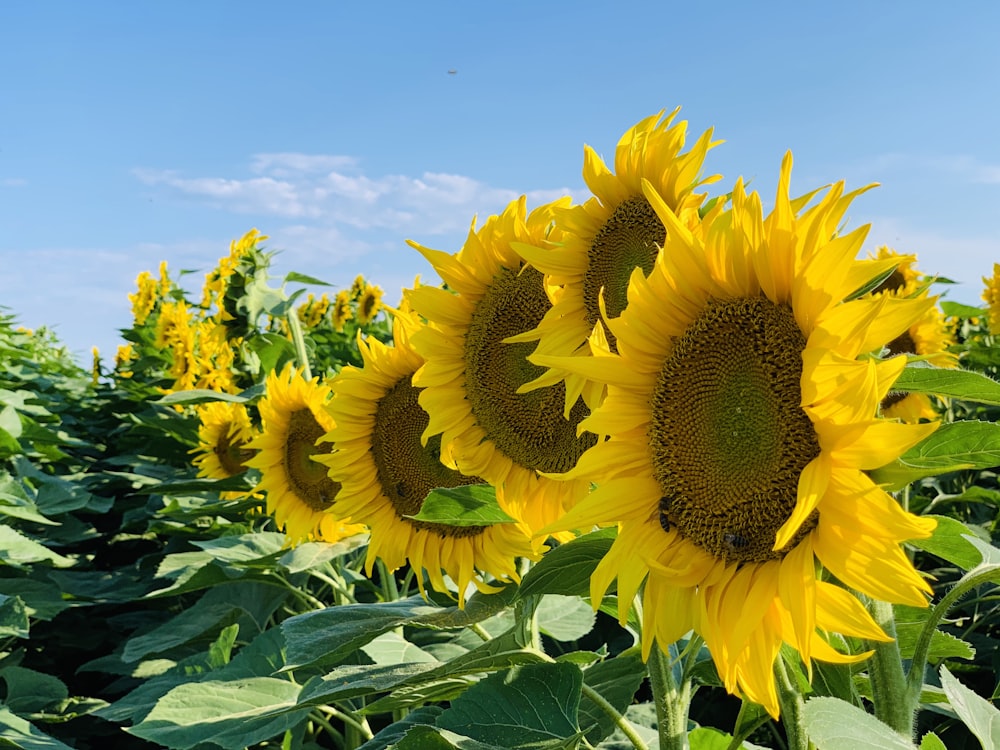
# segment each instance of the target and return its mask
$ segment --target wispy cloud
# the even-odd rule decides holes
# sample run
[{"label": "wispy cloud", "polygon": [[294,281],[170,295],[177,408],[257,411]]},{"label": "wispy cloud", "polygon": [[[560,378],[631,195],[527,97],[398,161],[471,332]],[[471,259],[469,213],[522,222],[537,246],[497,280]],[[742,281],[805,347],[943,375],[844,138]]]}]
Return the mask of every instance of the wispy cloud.
[{"label": "wispy cloud", "polygon": [[26,179],[20,178],[9,177],[7,178],[0,178],[0,186],[7,187],[21,187],[27,185],[28,183]]},{"label": "wispy cloud", "polygon": [[[188,176],[172,170],[136,169],[134,175],[147,185],[168,190],[176,195],[203,201],[222,209],[268,217],[313,221],[325,227],[344,226],[362,230],[379,229],[404,232],[414,236],[443,234],[465,230],[473,215],[497,213],[522,193],[518,190],[490,185],[465,175],[429,172],[416,176],[397,174],[369,176],[360,169],[358,160],[350,156],[294,153],[256,153],[248,165],[249,177]],[[574,192],[569,188],[559,188],[524,191],[533,206]]]},{"label": "wispy cloud", "polygon": [[926,155],[898,152],[889,152],[865,161],[859,168],[868,173],[883,175],[888,172],[918,172],[923,174],[925,178],[930,174],[947,175],[953,179],[969,184],[1000,184],[1000,164],[988,163],[970,156],[961,154],[943,155]]}]

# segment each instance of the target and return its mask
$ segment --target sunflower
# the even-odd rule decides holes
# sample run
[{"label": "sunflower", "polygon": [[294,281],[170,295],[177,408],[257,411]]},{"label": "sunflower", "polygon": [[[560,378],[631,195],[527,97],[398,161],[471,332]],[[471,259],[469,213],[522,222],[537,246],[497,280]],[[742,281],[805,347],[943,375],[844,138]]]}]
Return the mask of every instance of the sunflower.
[{"label": "sunflower", "polygon": [[[456,582],[460,607],[464,605],[465,593],[471,581],[479,590],[492,590],[484,574],[502,581],[518,580],[516,557],[531,556],[530,531],[520,523],[477,527],[457,527],[418,521],[406,517],[418,513],[430,489],[479,483],[483,480],[457,472],[448,446],[437,436],[422,440],[430,418],[417,401],[420,389],[413,385],[413,375],[424,361],[409,344],[411,333],[420,326],[414,316],[396,313],[393,323],[394,346],[386,346],[373,337],[357,339],[364,367],[345,366],[331,383],[334,395],[328,409],[337,426],[327,436],[337,446],[334,452],[317,458],[329,467],[330,476],[342,484],[333,510],[367,524],[372,532],[365,565],[369,574],[377,557],[393,570],[408,562],[418,572],[425,569],[433,589],[448,593],[442,572]],[[419,585],[423,593],[423,576],[417,575]]]},{"label": "sunflower", "polygon": [[142,271],[136,279],[137,292],[128,294],[128,298],[131,303],[135,327],[143,325],[153,310],[159,298],[159,284],[148,271]]},{"label": "sunflower", "polygon": [[[955,343],[954,337],[948,330],[945,319],[939,307],[935,304],[905,331],[887,344],[889,355],[902,354],[915,354],[940,367],[953,368],[957,366],[957,358],[947,349]],[[901,297],[928,296],[929,281],[915,267],[915,257],[898,254],[886,246],[877,249],[877,259],[893,259],[899,264],[891,275],[874,290],[874,294],[887,294]],[[929,397],[922,393],[891,392],[882,402],[884,416],[910,423],[936,419],[938,414]]]},{"label": "sunflower", "polygon": [[844,195],[842,182],[830,187],[815,206],[788,197],[792,155],[783,160],[775,209],[764,219],[759,196],[736,182],[730,209],[709,211],[702,231],[694,233],[648,183],[646,196],[667,229],[667,241],[650,275],[632,274],[628,309],[608,323],[618,340],[618,354],[601,358],[563,357],[551,363],[574,368],[607,385],[607,398],[582,426],[608,438],[587,451],[570,476],[593,477],[599,487],[547,531],[619,522],[619,535],[590,579],[595,606],[616,577],[622,620],[643,582],[642,649],[647,657],[655,639],[662,649],[692,629],[704,638],[727,690],[744,694],[777,717],[779,709],[772,668],[783,641],[798,651],[809,670],[812,658],[837,662],[858,661],[868,655],[841,655],[819,633],[826,630],[873,640],[889,640],[855,596],[816,575],[817,561],[844,585],[885,601],[923,607],[931,590],[899,547],[904,540],[930,536],[936,522],[908,514],[864,473],[891,461],[935,430],[936,424],[907,425],[877,417],[879,405],[906,363],[905,355],[882,360],[871,356],[915,323],[934,302],[881,295],[842,301],[895,261],[854,261],[868,227],[837,236],[836,229],[855,193]]},{"label": "sunflower", "polygon": [[358,302],[357,311],[358,322],[362,325],[372,322],[382,307],[383,290],[378,286],[366,285],[362,293]]},{"label": "sunflower", "polygon": [[987,303],[989,315],[989,331],[995,335],[1000,334],[1000,263],[994,263],[993,268],[993,275],[990,277],[981,277],[984,284],[984,290],[981,297],[983,301]]},{"label": "sunflower", "polygon": [[246,465],[260,470],[262,476],[257,489],[267,491],[267,509],[292,544],[314,539],[332,542],[365,531],[365,527],[328,512],[341,486],[328,477],[326,467],[314,460],[315,456],[331,452],[332,444],[317,442],[335,425],[325,407],[331,393],[329,386],[320,384],[318,379],[307,380],[289,364],[279,373],[271,371],[266,380],[266,394],[259,404],[263,432],[246,445],[247,449],[257,451],[257,455],[245,461]]},{"label": "sunflower", "polygon": [[577,427],[588,411],[582,400],[575,400],[567,420],[563,415],[565,385],[561,382],[523,394],[517,390],[542,372],[525,358],[536,347],[533,342],[505,344],[506,337],[534,328],[551,307],[541,272],[526,264],[511,248],[511,242],[544,243],[550,235],[554,210],[568,204],[568,198],[535,209],[526,217],[525,197],[511,202],[500,216],[491,216],[477,233],[473,226],[461,251],[455,256],[411,243],[430,262],[454,292],[426,285],[404,292],[413,308],[431,323],[413,336],[413,345],[426,361],[414,378],[414,384],[423,388],[419,401],[431,416],[426,435],[442,434],[443,444],[454,444],[459,469],[493,484],[514,510],[514,514],[535,530],[555,520],[563,511],[590,489],[586,480],[564,482],[543,476],[538,472],[564,472],[572,468],[583,451],[595,442],[593,434],[578,436]]},{"label": "sunflower", "polygon": [[351,298],[348,290],[341,290],[337,294],[333,303],[332,320],[332,325],[337,332],[343,332],[346,322],[353,316],[353,312],[351,308]]},{"label": "sunflower", "polygon": [[254,456],[254,452],[247,447],[256,434],[244,404],[218,401],[197,406],[197,411],[200,421],[198,430],[199,446],[191,451],[195,456],[192,462],[198,469],[198,476],[216,479],[224,479],[243,473],[247,467],[245,462]]},{"label": "sunflower", "polygon": [[[545,274],[552,291],[553,307],[536,328],[510,340],[517,342],[541,340],[540,349],[557,354],[588,356],[592,353],[587,339],[596,325],[601,325],[609,350],[616,351],[615,336],[602,317],[602,304],[608,317],[617,318],[627,305],[626,290],[633,270],[640,267],[645,275],[651,271],[659,248],[664,244],[666,228],[643,193],[643,181],[649,181],[656,194],[690,226],[697,221],[705,195],[694,191],[700,186],[717,181],[719,176],[699,178],[708,150],[720,142],[713,142],[711,128],[702,135],[691,150],[684,152],[687,122],[674,122],[679,107],[664,118],[662,112],[639,122],[622,136],[617,146],[613,174],[592,148],[585,146],[583,177],[594,196],[582,204],[557,211],[556,222],[563,231],[562,246],[554,249],[519,243],[514,248],[525,260]],[[586,380],[574,379],[562,368],[555,368],[535,380],[533,386],[547,385],[567,377],[567,410],[581,393],[592,408],[597,405],[604,391]]]}]

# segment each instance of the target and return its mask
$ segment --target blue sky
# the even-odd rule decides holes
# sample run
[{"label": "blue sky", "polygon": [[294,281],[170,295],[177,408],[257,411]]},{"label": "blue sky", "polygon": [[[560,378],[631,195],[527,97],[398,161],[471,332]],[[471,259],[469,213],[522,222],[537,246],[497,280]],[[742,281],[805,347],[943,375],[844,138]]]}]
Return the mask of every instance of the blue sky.
[{"label": "blue sky", "polygon": [[1000,86],[995,73],[1000,3],[971,2],[949,7],[931,2],[747,3],[342,2],[0,3],[0,301],[28,326],[50,325],[86,364],[92,345],[111,358],[130,317],[128,297],[138,274],[167,260],[172,270],[196,269],[187,287],[199,295],[202,277],[235,239],[254,226],[270,236],[278,273],[296,270],[344,287],[361,272],[393,298],[419,273],[433,279],[433,271],[404,239],[449,251],[458,250],[474,214],[481,220],[524,192],[532,205],[568,193],[582,201],[588,195],[580,173],[585,142],[609,160],[622,132],[643,117],[681,105],[691,140],[710,126],[725,143],[711,152],[707,171],[721,173],[726,187],[742,174],[770,201],[783,152],[794,151],[793,193],[843,179],[849,188],[881,182],[854,203],[849,224],[873,223],[866,250],[884,243],[919,256],[921,269],[957,280],[948,298],[978,304],[981,280],[1000,259]]}]

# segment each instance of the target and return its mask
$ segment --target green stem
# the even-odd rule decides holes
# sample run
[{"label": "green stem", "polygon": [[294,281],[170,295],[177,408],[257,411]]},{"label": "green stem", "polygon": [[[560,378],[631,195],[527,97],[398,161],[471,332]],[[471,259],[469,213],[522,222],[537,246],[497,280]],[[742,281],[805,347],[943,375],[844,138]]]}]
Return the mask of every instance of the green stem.
[{"label": "green stem", "polygon": [[808,750],[813,747],[809,741],[803,722],[803,715],[804,701],[802,694],[791,681],[783,656],[779,654],[774,667],[778,697],[781,713],[781,720],[786,734],[788,750]]},{"label": "green stem", "polygon": [[290,310],[286,318],[298,361],[303,370],[303,377],[307,380],[312,380],[312,375],[309,360],[305,343],[303,331],[297,314],[294,310]]},{"label": "green stem", "polygon": [[389,570],[387,566],[381,558],[377,558],[377,563],[381,587],[383,592],[384,601],[399,601],[399,593],[396,581],[393,572]]},{"label": "green stem", "polygon": [[914,704],[907,700],[907,681],[897,640],[894,616],[891,604],[878,600],[868,599],[868,609],[876,622],[892,640],[888,642],[876,641],[869,642],[868,646],[874,652],[869,662],[869,674],[872,687],[875,716],[911,742],[914,738]]},{"label": "green stem", "polygon": [[920,693],[923,685],[924,673],[928,657],[931,639],[938,625],[955,603],[967,593],[980,585],[997,579],[998,565],[981,565],[967,572],[931,610],[917,638],[906,685],[905,701],[913,714],[919,704]]},{"label": "green stem", "polygon": [[365,717],[359,719],[350,713],[338,709],[331,706],[319,706],[318,710],[336,718],[344,723],[349,734],[356,734],[365,741],[372,739],[374,735]]},{"label": "green stem", "polygon": [[583,682],[582,689],[582,694],[588,698],[600,708],[614,722],[616,726],[632,744],[636,750],[649,750],[645,742],[639,737],[631,723],[611,704],[598,692]]},{"label": "green stem", "polygon": [[659,742],[660,750],[688,750],[689,746],[687,729],[688,721],[688,712],[691,695],[691,683],[689,679],[682,680],[678,686],[668,655],[662,652],[658,644],[654,643],[647,665],[658,721]]}]

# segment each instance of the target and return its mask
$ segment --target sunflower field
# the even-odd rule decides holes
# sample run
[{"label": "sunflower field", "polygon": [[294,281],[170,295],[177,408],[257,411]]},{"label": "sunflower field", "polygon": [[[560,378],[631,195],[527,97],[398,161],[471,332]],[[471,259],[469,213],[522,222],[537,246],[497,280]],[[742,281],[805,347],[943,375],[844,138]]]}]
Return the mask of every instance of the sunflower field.
[{"label": "sunflower field", "polygon": [[851,227],[846,212],[867,191],[839,183],[792,193],[792,155],[783,158],[773,198],[702,172],[714,133],[690,139],[677,110],[644,119],[623,133],[610,166],[585,146],[583,176],[592,197],[529,207],[523,196],[473,228],[457,253],[409,242],[438,279],[405,289],[394,308],[365,276],[336,287],[300,272],[274,277],[266,237],[254,229],[234,242],[194,291],[165,265],[137,277],[132,320],[112,361],[95,350],[92,368],[80,367],[51,331],[19,328],[15,310],[0,311],[0,746],[36,750],[119,748],[428,750],[739,750],[928,750],[1000,747],[1000,529],[1000,263],[984,270],[981,308],[947,300],[949,281],[901,250],[866,247],[867,226]]}]

